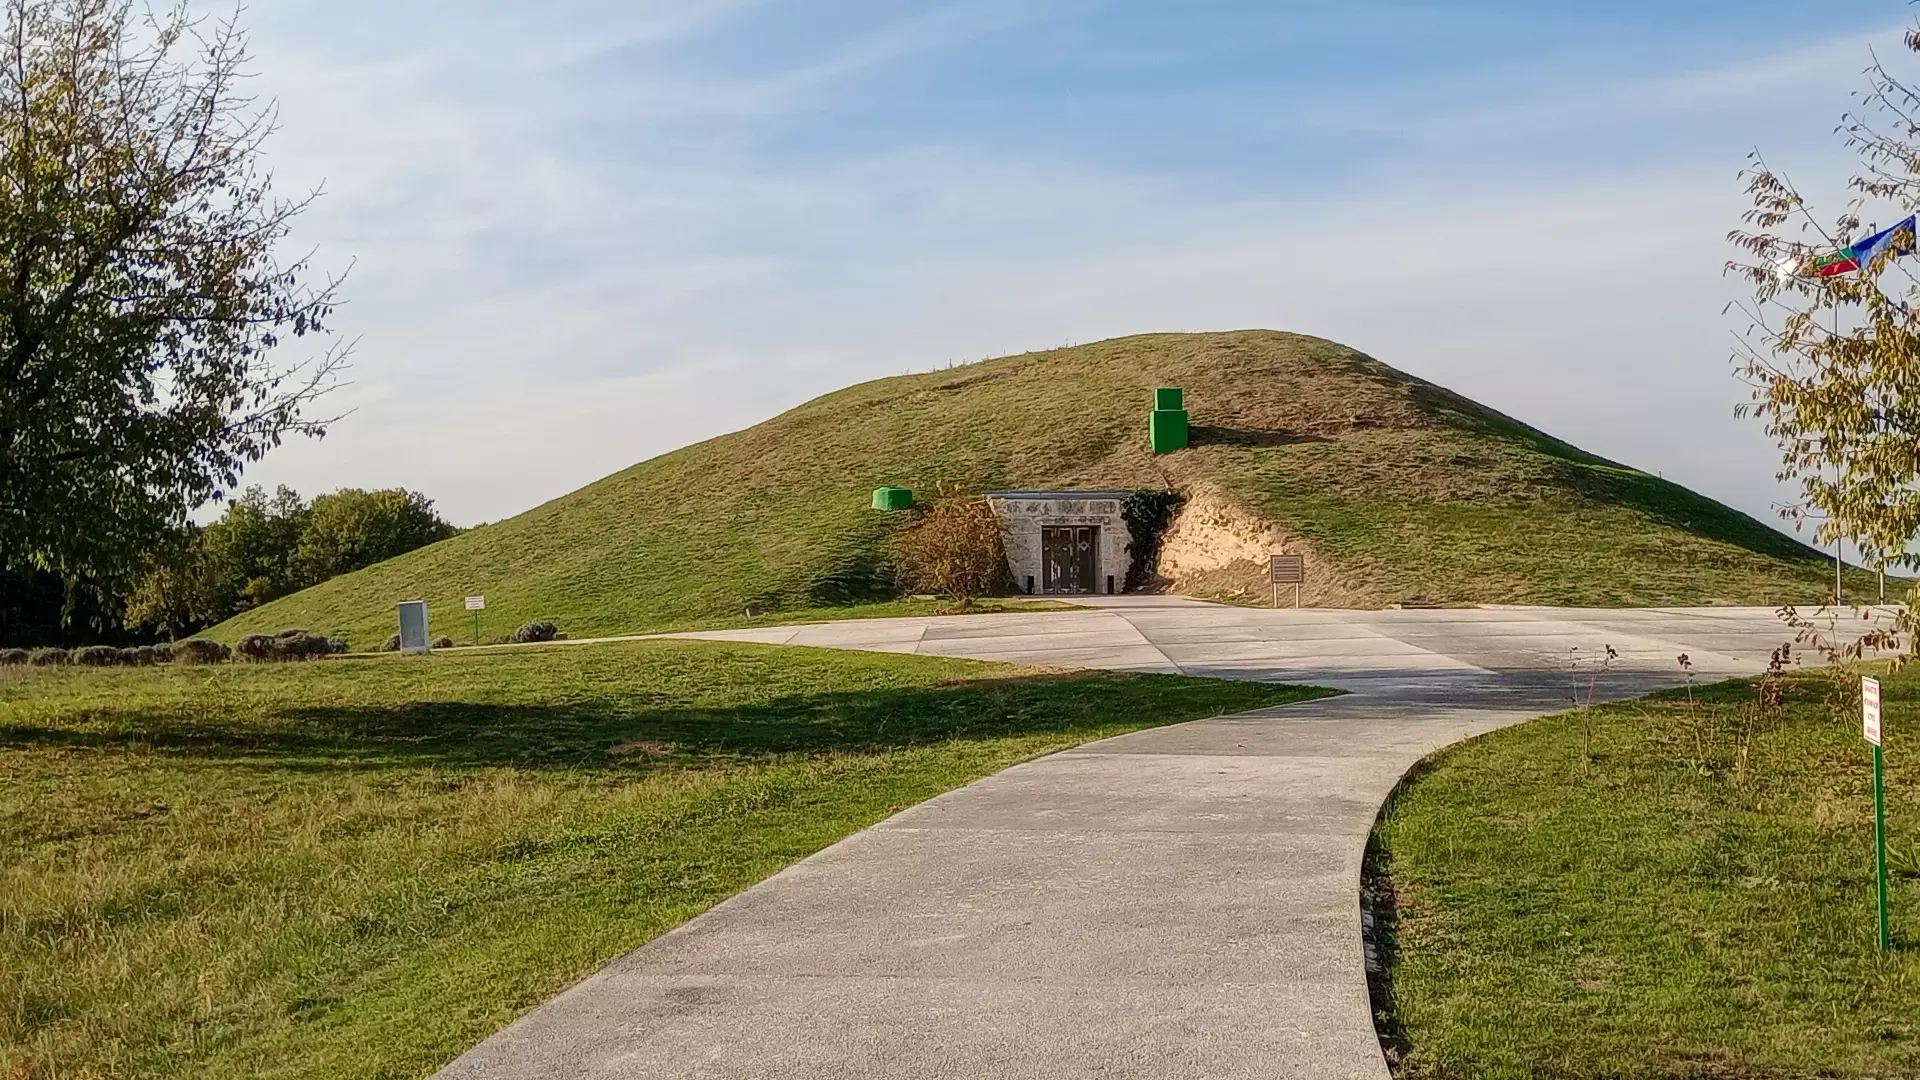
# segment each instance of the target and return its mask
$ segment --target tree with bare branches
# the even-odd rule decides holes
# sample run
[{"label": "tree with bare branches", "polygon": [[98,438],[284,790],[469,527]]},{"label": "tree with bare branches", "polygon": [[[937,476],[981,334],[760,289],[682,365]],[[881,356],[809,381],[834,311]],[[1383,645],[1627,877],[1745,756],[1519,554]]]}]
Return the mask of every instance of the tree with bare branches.
[{"label": "tree with bare branches", "polygon": [[323,434],[325,422],[306,415],[313,401],[335,384],[345,351],[322,340],[301,360],[279,365],[268,358],[289,338],[327,339],[338,279],[311,284],[308,259],[282,260],[278,249],[312,196],[289,200],[275,196],[260,153],[275,126],[274,109],[244,92],[249,53],[237,21],[197,22],[183,6],[156,13],[123,0],[7,0],[0,49],[0,568],[51,570],[71,580],[122,581],[153,543],[192,509],[233,489],[242,470],[291,434]]},{"label": "tree with bare branches", "polygon": [[[1730,238],[1742,252],[1727,268],[1752,286],[1752,301],[1739,305],[1751,324],[1736,346],[1735,362],[1752,395],[1738,412],[1760,418],[1783,452],[1778,478],[1798,484],[1802,499],[1781,512],[1796,525],[1813,520],[1817,542],[1849,541],[1884,567],[1920,567],[1912,545],[1920,530],[1920,294],[1917,264],[1902,257],[1915,251],[1913,215],[1920,206],[1920,88],[1875,56],[1866,71],[1867,85],[1840,123],[1840,134],[1857,159],[1847,204],[1829,225],[1800,190],[1756,151],[1742,175],[1753,205]],[[1920,53],[1920,25],[1906,35],[1907,50]]]}]

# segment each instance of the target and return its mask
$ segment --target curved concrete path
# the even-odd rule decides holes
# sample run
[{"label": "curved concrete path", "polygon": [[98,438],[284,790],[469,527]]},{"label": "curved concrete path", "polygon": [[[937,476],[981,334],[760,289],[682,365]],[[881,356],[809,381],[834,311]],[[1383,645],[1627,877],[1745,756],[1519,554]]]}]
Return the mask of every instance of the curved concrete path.
[{"label": "curved concrete path", "polygon": [[911,809],[804,860],[612,964],[464,1055],[439,1075],[450,1079],[523,1077],[801,1080],[1119,1078],[1388,1078],[1367,1001],[1358,898],[1362,853],[1379,806],[1409,766],[1442,745],[1564,706],[1589,683],[1567,672],[1569,648],[1590,656],[1611,643],[1622,658],[1594,687],[1596,697],[1632,696],[1677,681],[1676,655],[1686,651],[1706,678],[1757,671],[1786,634],[1766,610],[1606,611],[1530,609],[1380,612],[1251,611],[1167,598],[1107,598],[1091,611],[856,622],[686,636],[831,646],[1340,685],[1349,696],[1136,733],[1026,763]]}]

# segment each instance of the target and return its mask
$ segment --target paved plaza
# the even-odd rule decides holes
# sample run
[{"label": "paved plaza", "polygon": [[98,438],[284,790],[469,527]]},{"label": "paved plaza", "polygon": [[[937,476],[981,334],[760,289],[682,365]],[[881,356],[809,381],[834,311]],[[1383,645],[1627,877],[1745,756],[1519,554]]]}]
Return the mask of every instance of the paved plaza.
[{"label": "paved plaza", "polygon": [[[450,1078],[660,1078],[664,1080],[1058,1080],[1317,1078],[1388,1078],[1367,999],[1358,896],[1365,841],[1380,806],[1409,767],[1436,748],[1585,699],[1633,696],[1679,682],[1682,651],[1704,679],[1758,672],[1789,634],[1769,609],[1588,610],[1260,611],[1168,598],[1115,597],[1069,612],[861,621],[683,636],[1316,684],[1350,691],[1341,697],[1140,732],[1025,763],[911,809],[806,859],[610,965],[460,1058],[440,1075]],[[1596,679],[1592,662],[1610,644],[1619,658]]]}]

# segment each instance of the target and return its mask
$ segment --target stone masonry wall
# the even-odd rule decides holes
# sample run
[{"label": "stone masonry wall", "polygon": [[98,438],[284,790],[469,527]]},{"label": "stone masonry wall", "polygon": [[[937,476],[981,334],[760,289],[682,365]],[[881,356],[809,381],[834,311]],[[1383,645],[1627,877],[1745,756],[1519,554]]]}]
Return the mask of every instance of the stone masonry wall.
[{"label": "stone masonry wall", "polygon": [[1131,561],[1128,549],[1130,539],[1118,497],[1074,498],[1070,492],[1056,497],[990,497],[990,503],[1001,522],[1003,543],[1016,586],[1024,590],[1030,577],[1035,595],[1044,591],[1041,529],[1046,526],[1098,526],[1099,548],[1096,554],[1096,591],[1105,593],[1107,577],[1113,578],[1115,592],[1123,587]]}]

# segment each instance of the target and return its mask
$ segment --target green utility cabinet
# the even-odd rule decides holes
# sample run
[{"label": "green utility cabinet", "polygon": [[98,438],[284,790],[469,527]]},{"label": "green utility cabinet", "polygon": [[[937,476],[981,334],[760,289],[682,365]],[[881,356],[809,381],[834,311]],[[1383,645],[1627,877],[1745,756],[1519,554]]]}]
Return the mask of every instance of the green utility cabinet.
[{"label": "green utility cabinet", "polygon": [[1160,388],[1155,390],[1154,405],[1150,421],[1150,446],[1153,454],[1165,454],[1188,447],[1190,435],[1189,417],[1184,407],[1184,394],[1182,388]]},{"label": "green utility cabinet", "polygon": [[871,505],[874,510],[889,511],[905,510],[913,507],[913,496],[910,489],[899,487],[881,487],[874,490]]}]

